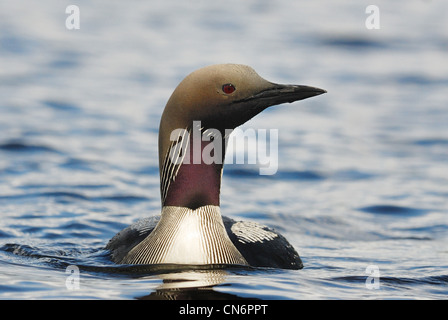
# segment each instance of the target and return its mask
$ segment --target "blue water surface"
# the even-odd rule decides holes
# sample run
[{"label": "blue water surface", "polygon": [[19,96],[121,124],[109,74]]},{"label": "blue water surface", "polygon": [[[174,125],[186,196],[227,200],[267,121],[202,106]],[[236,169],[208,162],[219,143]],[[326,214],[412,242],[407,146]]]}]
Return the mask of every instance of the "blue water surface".
[{"label": "blue water surface", "polygon": [[[380,29],[365,28],[367,1],[243,1],[210,2],[148,1],[79,1],[80,29],[66,29],[68,1],[30,1],[0,2],[0,299],[99,299],[172,298],[347,299],[445,299],[448,295],[448,102],[447,98],[448,74],[448,3],[441,1],[375,1],[380,13]],[[326,89],[328,94],[300,102],[271,108],[245,124],[242,129],[278,129],[278,169],[275,175],[259,175],[259,164],[225,165],[222,187],[222,213],[233,218],[255,221],[276,228],[295,246],[305,264],[302,270],[219,268],[211,270],[184,268],[142,268],[113,265],[103,248],[114,234],[138,219],[160,213],[157,141],[159,121],[165,104],[175,86],[188,73],[205,65],[230,62],[248,64],[269,81],[310,85]]]}]

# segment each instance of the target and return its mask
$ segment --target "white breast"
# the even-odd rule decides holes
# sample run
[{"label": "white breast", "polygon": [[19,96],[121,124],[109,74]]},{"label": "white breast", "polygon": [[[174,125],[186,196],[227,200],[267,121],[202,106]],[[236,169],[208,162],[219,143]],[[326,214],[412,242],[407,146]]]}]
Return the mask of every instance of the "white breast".
[{"label": "white breast", "polygon": [[133,264],[159,264],[163,263],[184,264],[247,264],[246,261],[230,240],[225,229],[222,219],[219,207],[215,206],[204,206],[194,210],[183,207],[166,206],[162,210],[162,215],[160,221],[151,234],[129,252],[127,256],[123,259],[122,263]]}]

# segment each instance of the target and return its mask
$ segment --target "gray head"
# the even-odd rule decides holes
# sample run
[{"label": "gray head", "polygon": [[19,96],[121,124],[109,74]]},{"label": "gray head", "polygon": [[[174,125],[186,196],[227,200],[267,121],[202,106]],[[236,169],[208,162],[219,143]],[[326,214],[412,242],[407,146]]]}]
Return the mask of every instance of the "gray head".
[{"label": "gray head", "polygon": [[219,64],[205,67],[197,70],[188,75],[176,88],[167,103],[161,119],[159,135],[159,159],[163,159],[170,144],[169,137],[172,130],[179,128],[187,128],[192,125],[193,121],[200,121],[205,128],[215,128],[220,130],[233,129],[247,121],[270,106],[297,101],[325,93],[326,91],[318,88],[300,85],[285,85],[272,83],[262,78],[250,66],[235,64]]}]

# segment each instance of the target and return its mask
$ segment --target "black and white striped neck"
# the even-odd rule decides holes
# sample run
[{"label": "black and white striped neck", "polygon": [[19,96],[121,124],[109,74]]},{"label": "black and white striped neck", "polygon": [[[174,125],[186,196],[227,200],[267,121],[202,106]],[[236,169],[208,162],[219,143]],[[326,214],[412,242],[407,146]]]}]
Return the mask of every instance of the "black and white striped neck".
[{"label": "black and white striped neck", "polygon": [[[186,207],[192,209],[210,205],[215,206],[219,206],[220,202],[220,192],[222,172],[225,153],[225,137],[220,134],[218,138],[203,138],[207,131],[199,125],[195,124],[186,129],[176,129],[175,134],[170,137],[172,139],[161,164],[160,175],[161,196],[162,206],[167,206]],[[219,152],[218,161],[208,161],[202,156],[210,148],[215,153]]]}]

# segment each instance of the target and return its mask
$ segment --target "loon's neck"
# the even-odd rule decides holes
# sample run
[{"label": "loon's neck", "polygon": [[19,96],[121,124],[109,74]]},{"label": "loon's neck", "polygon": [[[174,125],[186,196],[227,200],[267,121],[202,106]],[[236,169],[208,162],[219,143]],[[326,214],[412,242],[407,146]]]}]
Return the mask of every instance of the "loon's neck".
[{"label": "loon's neck", "polygon": [[212,132],[194,125],[188,129],[179,129],[172,140],[163,160],[160,171],[161,181],[162,206],[169,206],[186,207],[192,209],[210,205],[215,206],[219,206],[220,202],[220,192],[223,164],[225,155],[226,141],[225,136],[215,129]]},{"label": "loon's neck", "polygon": [[186,207],[166,206],[162,208],[162,213],[160,221],[152,232],[146,238],[130,251],[128,255],[123,259],[122,263],[129,264],[137,264],[141,263],[150,264],[160,264],[164,263],[181,264],[234,264],[247,265],[247,262],[231,241],[224,226],[221,215],[220,208],[216,206],[209,205],[198,208],[194,210]]}]

